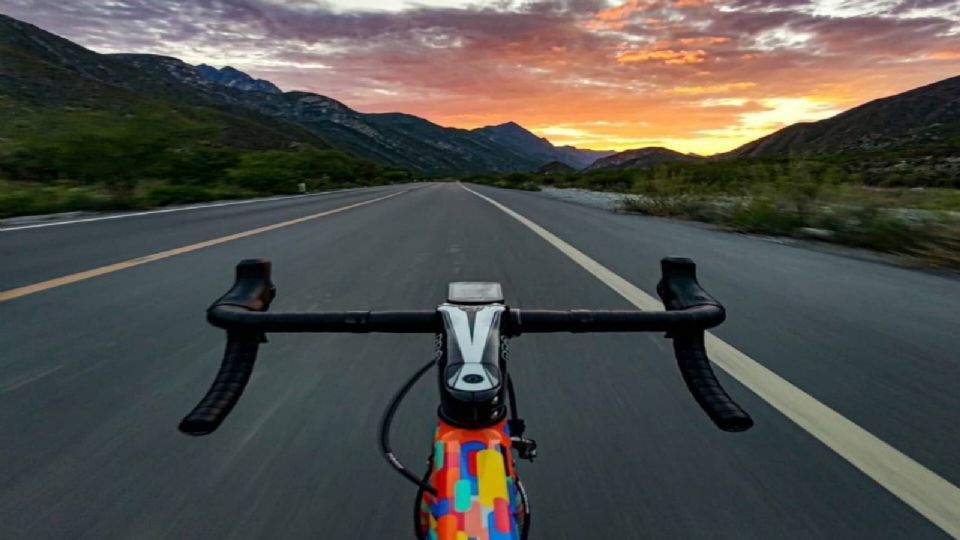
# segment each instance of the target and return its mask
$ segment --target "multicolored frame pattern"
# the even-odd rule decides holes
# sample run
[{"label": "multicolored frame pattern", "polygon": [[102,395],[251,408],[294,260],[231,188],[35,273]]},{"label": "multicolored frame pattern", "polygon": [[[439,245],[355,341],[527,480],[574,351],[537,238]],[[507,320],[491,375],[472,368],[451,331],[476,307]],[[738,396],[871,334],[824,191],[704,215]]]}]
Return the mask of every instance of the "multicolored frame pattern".
[{"label": "multicolored frame pattern", "polygon": [[525,512],[511,452],[511,442],[506,420],[483,429],[461,429],[440,420],[436,432],[429,483],[437,490],[437,497],[424,492],[420,508],[420,521],[425,539],[433,540],[520,540]]}]

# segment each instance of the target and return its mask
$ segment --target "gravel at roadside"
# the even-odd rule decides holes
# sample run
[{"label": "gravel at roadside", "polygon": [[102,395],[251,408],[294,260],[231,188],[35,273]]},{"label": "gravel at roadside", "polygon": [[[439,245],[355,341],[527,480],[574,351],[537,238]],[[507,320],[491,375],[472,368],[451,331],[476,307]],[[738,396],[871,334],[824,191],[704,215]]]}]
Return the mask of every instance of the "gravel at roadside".
[{"label": "gravel at roadside", "polygon": [[562,189],[550,187],[543,187],[539,193],[555,199],[586,205],[609,210],[616,210],[619,206],[620,201],[625,197],[621,194],[606,192],[600,192],[574,188],[566,189]]}]

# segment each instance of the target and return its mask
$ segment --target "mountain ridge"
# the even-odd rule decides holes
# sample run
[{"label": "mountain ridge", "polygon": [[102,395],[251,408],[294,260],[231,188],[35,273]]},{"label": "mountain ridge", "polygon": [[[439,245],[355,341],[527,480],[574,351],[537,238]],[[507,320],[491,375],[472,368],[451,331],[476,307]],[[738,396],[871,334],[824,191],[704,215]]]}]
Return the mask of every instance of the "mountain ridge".
[{"label": "mountain ridge", "polygon": [[[403,166],[423,173],[439,175],[490,171],[505,172],[535,169],[536,163],[505,148],[463,136],[463,130],[442,127],[420,118],[400,113],[374,114],[360,113],[339,101],[323,95],[300,91],[273,93],[246,90],[207,80],[193,66],[173,57],[139,54],[123,54],[122,58],[139,69],[162,76],[171,76],[192,87],[214,103],[251,109],[261,114],[303,126],[332,146],[384,163]],[[417,118],[418,122],[405,121],[406,117]]]},{"label": "mountain ridge", "polygon": [[558,174],[563,175],[575,173],[578,170],[561,161],[553,161],[540,167],[537,172],[543,174]]},{"label": "mountain ridge", "polygon": [[[174,82],[154,79],[112,57],[96,53],[24,22],[0,15],[0,46],[4,59],[0,64],[0,97],[6,98],[10,106],[7,111],[18,124],[35,124],[27,118],[38,118],[46,111],[58,110],[64,122],[72,115],[83,113],[110,113],[112,118],[134,115],[139,111],[167,109],[169,119],[178,118],[177,122],[201,120],[220,129],[217,144],[247,148],[286,148],[292,145],[309,144],[320,147],[328,146],[323,140],[298,126],[267,118],[251,110],[210,107],[202,100],[185,92],[186,88]],[[7,127],[16,131],[16,124]]]},{"label": "mountain ridge", "polygon": [[205,64],[195,66],[173,57],[137,53],[100,54],[30,24],[0,14],[0,46],[7,60],[0,65],[0,98],[7,94],[18,102],[122,112],[139,105],[164,106],[180,114],[201,114],[231,136],[221,136],[220,142],[264,148],[286,148],[302,144],[341,149],[365,158],[435,176],[495,172],[535,171],[548,163],[561,162],[576,169],[639,168],[667,162],[794,155],[865,153],[901,149],[931,151],[955,155],[960,135],[960,76],[948,78],[906,92],[874,100],[824,120],[790,125],[731,151],[704,159],[655,146],[616,153],[557,146],[513,121],[468,130],[442,126],[407,113],[362,113],[331,97],[301,91],[285,92],[269,81],[254,78],[230,66],[217,69]]},{"label": "mountain ridge", "polygon": [[247,91],[256,91],[277,94],[283,93],[281,89],[271,82],[263,79],[257,79],[231,66],[226,66],[219,69],[206,64],[194,65],[200,76],[209,81],[214,83]]},{"label": "mountain ridge", "polygon": [[628,150],[599,160],[585,170],[595,170],[615,168],[643,168],[659,163],[705,159],[713,161],[742,158],[851,154],[875,154],[887,151],[909,151],[913,153],[945,154],[956,155],[960,146],[960,76],[955,76],[896,94],[876,99],[819,121],[795,123],[742,145],[734,150],[706,157],[684,154],[664,148],[650,147]]},{"label": "mountain ridge", "polygon": [[960,76],[955,76],[890,96],[876,99],[823,120],[793,124],[725,153],[713,157],[717,159],[744,157],[760,157],[795,154],[820,154],[875,151],[906,147],[944,144],[953,132],[960,132]]},{"label": "mountain ridge", "polygon": [[[265,147],[279,146],[308,141],[319,147],[330,146],[386,164],[397,165],[429,175],[457,175],[484,172],[532,171],[547,161],[465,130],[440,126],[421,118],[401,114],[381,115],[361,113],[332,98],[307,92],[288,92],[257,84],[257,80],[238,70],[223,68],[212,77],[210,70],[191,65],[173,57],[138,53],[99,54],[28,23],[0,15],[0,45],[24,61],[17,65],[35,67],[14,72],[9,65],[7,76],[0,80],[0,95],[12,92],[27,100],[29,92],[22,91],[28,86],[55,101],[59,87],[85,87],[82,96],[59,96],[61,105],[74,106],[93,99],[102,110],[114,110],[122,102],[163,101],[172,109],[188,106],[208,109],[260,125],[241,137]],[[61,68],[56,83],[50,81],[50,70],[37,68],[38,63]],[[47,80],[30,81],[36,73],[46,73]],[[270,136],[257,137],[261,131]]]},{"label": "mountain ridge", "polygon": [[516,122],[509,121],[504,123],[476,128],[471,131],[501,144],[513,147],[519,151],[542,160],[547,160],[543,164],[558,161],[566,164],[576,169],[584,169],[598,159],[613,154],[613,151],[604,151],[581,149],[570,146],[556,146],[547,139],[536,135]]},{"label": "mountain ridge", "polygon": [[668,163],[698,161],[704,159],[700,156],[682,153],[662,147],[644,147],[624,151],[599,159],[589,166],[586,170],[591,171],[610,169],[634,169],[645,168],[664,163]]}]

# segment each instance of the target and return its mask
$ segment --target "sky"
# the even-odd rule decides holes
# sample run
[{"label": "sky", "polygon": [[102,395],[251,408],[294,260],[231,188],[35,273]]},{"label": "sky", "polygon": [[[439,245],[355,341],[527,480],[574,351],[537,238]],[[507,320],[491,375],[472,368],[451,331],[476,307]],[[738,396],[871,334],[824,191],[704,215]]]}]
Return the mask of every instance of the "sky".
[{"label": "sky", "polygon": [[407,112],[443,125],[466,128],[515,121],[557,144],[614,151],[655,145],[704,155],[726,151],[791,123],[825,118],[870,100],[960,74],[960,0],[568,0],[564,1],[358,0],[0,0],[0,12],[32,23],[100,52],[136,52],[172,55],[194,64],[229,65],[272,81],[285,90],[305,90],[333,97],[362,112]]}]

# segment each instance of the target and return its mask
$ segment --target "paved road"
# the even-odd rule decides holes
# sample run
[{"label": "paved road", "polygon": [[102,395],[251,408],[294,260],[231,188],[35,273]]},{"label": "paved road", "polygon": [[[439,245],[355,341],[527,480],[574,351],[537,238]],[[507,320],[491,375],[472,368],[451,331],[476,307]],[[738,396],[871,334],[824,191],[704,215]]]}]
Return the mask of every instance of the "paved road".
[{"label": "paved road", "polygon": [[[176,433],[176,423],[208,386],[222,351],[222,334],[203,322],[203,309],[229,285],[233,263],[250,256],[271,258],[279,294],[275,309],[429,308],[441,301],[448,280],[501,280],[511,304],[526,307],[628,308],[627,301],[526,227],[456,184],[388,187],[287,200],[15,231],[0,232],[0,291],[417,188],[382,201],[6,301],[0,306],[0,538],[408,538],[413,489],[384,465],[375,447],[379,413],[397,385],[431,353],[432,339],[421,336],[275,336],[265,348],[242,403],[216,435],[196,440]],[[540,442],[540,460],[520,465],[535,510],[533,538],[947,538],[945,533],[736,381],[722,378],[758,424],[744,435],[717,432],[686,395],[665,341],[652,335],[527,336],[512,343],[512,367],[530,434]],[[960,432],[957,428],[960,333],[960,281],[665,220],[620,215],[520,192],[475,188],[534,221],[651,294],[660,256],[691,255],[700,265],[702,281],[730,310],[719,336],[954,485],[960,483]],[[407,400],[395,423],[395,449],[411,463],[421,463],[428,450],[437,391],[426,383]]]}]

